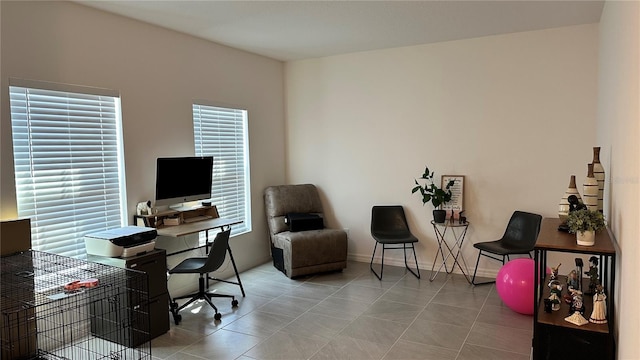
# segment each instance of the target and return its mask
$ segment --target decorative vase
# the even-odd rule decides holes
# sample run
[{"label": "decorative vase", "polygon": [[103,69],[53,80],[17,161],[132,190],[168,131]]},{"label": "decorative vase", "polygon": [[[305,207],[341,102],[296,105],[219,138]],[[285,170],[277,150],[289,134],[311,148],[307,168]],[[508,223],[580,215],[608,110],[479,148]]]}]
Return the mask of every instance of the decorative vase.
[{"label": "decorative vase", "polygon": [[591,230],[586,230],[588,231],[578,231],[576,232],[576,236],[577,244],[581,246],[593,246],[595,243],[595,231]]},{"label": "decorative vase", "polygon": [[578,198],[579,201],[582,201],[581,197],[576,186],[575,175],[571,175],[569,185],[563,196],[560,201],[559,206],[559,211],[558,213],[560,220],[564,221],[568,215],[570,206],[568,199],[569,196],[574,195]]},{"label": "decorative vase", "polygon": [[604,187],[605,185],[605,172],[603,167],[600,161],[600,147],[593,147],[593,170],[594,176],[598,183],[598,211],[603,212]]},{"label": "decorative vase", "polygon": [[583,203],[587,206],[588,210],[594,211],[598,211],[598,192],[599,194],[598,186],[598,182],[594,175],[593,168],[593,164],[588,164],[588,170],[587,177],[583,185]]},{"label": "decorative vase", "polygon": [[445,210],[437,209],[435,210],[433,210],[433,218],[435,223],[444,223],[446,219],[446,212]]}]

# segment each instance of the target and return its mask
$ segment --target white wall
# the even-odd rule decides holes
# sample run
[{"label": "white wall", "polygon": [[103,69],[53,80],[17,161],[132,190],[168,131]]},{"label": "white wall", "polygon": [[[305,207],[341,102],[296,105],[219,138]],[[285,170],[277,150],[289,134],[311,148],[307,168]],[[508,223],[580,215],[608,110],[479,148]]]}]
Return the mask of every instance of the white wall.
[{"label": "white wall", "polygon": [[8,2],[2,1],[2,64],[1,204],[2,218],[14,217],[16,213],[8,93],[8,79],[12,77],[106,88],[119,90],[121,94],[129,216],[134,215],[136,202],[154,198],[155,174],[155,158],[162,156],[185,156],[194,154],[191,106],[193,100],[201,99],[246,107],[249,113],[249,140],[250,152],[253,232],[231,239],[235,257],[241,271],[270,259],[262,196],[264,187],[284,182],[284,111],[283,64],[278,61],[255,55],[76,4],[65,2]]},{"label": "white wall", "polygon": [[599,42],[598,111],[598,142],[603,144],[603,157],[608,165],[607,174],[606,212],[609,224],[619,244],[617,301],[616,318],[618,325],[618,359],[640,359],[640,347],[638,347],[640,314],[637,304],[640,297],[640,281],[638,277],[638,260],[640,256],[640,247],[638,243],[640,236],[640,194],[639,190],[640,176],[640,149],[637,142],[640,137],[640,2],[607,1],[600,21]]},{"label": "white wall", "polygon": [[[350,228],[349,257],[368,262],[374,245],[369,233],[371,205],[401,203],[407,211],[410,225],[421,240],[418,246],[418,258],[423,268],[431,267],[437,244],[430,223],[432,206],[422,206],[419,196],[410,194],[415,180],[427,165],[439,176],[446,174],[466,175],[464,207],[472,225],[462,252],[472,271],[477,255],[472,243],[496,239],[501,236],[511,213],[517,209],[539,213],[544,216],[557,216],[559,200],[568,186],[570,175],[575,174],[580,185],[584,180],[596,141],[597,25],[593,24],[359,53],[286,63],[287,161],[287,181],[291,183],[311,182],[318,184],[332,213],[331,226]],[[500,263],[482,258],[479,274],[495,276]],[[399,265],[401,256],[399,252],[394,255]]]}]

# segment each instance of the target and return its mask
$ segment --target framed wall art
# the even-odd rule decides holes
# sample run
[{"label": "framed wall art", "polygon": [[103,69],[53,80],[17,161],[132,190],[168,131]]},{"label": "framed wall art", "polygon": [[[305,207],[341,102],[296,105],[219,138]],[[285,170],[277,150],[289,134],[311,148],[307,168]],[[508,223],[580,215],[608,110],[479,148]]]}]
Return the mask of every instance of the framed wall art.
[{"label": "framed wall art", "polygon": [[453,210],[457,214],[464,209],[464,187],[465,175],[442,175],[441,180],[441,188],[445,189],[446,185],[449,181],[453,180],[453,185],[449,189],[452,193],[451,201],[447,203],[442,205],[442,209],[447,210]]}]

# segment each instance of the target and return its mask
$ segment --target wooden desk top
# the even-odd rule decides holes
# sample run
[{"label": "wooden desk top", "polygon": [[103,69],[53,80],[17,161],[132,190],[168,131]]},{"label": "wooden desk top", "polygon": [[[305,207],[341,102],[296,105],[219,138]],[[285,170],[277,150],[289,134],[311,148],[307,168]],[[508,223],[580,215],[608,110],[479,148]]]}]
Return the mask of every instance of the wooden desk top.
[{"label": "wooden desk top", "polygon": [[240,220],[220,218],[215,218],[191,223],[184,223],[179,225],[169,226],[164,226],[160,228],[157,228],[157,234],[163,236],[178,237],[212,229],[225,227],[242,223]]},{"label": "wooden desk top", "polygon": [[559,218],[544,218],[542,221],[540,231],[534,248],[537,250],[562,251],[589,254],[604,254],[615,255],[616,251],[610,236],[608,228],[604,230],[596,231],[595,246],[583,246],[577,245],[576,239],[576,235],[557,230],[561,222]]}]

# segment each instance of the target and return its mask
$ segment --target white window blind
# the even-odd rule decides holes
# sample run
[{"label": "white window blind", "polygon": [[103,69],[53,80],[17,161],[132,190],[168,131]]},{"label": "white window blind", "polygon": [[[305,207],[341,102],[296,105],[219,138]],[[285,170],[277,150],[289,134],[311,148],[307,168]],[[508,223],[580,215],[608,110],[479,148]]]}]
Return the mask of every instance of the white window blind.
[{"label": "white window blind", "polygon": [[32,249],[74,257],[86,256],[83,238],[85,234],[123,226],[126,213],[123,175],[120,121],[120,97],[15,86],[9,86],[18,216],[32,219]]},{"label": "white window blind", "polygon": [[232,227],[232,234],[251,231],[250,212],[250,192],[247,125],[247,110],[193,104],[193,111],[195,156],[214,156],[214,162],[212,192],[212,201],[216,206],[221,217],[240,220],[244,223]]}]

